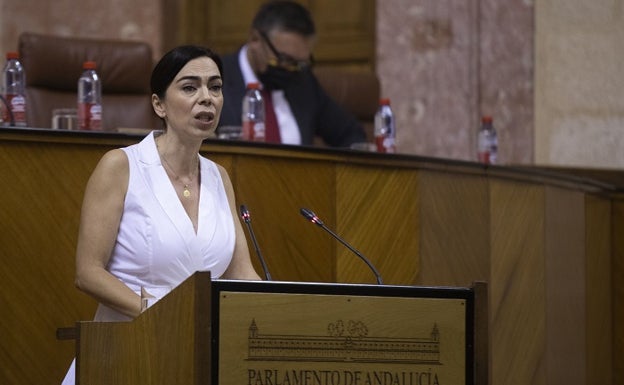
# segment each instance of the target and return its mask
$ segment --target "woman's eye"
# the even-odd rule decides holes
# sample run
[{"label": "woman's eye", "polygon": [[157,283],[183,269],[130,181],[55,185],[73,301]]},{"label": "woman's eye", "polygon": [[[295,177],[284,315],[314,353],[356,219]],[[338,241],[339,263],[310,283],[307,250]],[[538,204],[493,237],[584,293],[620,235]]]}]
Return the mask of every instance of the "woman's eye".
[{"label": "woman's eye", "polygon": [[186,92],[192,92],[196,90],[196,88],[194,86],[190,85],[186,85],[182,87],[182,90]]},{"label": "woman's eye", "polygon": [[214,85],[210,86],[210,90],[214,92],[221,92],[221,91],[223,87],[221,84],[217,84],[219,85]]}]

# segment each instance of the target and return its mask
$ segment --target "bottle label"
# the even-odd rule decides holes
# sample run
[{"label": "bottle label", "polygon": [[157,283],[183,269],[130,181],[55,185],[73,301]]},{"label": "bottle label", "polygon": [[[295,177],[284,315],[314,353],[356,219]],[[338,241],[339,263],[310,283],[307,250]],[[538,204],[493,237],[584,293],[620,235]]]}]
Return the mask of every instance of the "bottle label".
[{"label": "bottle label", "polygon": [[[18,95],[7,94],[5,96],[6,102],[12,113],[13,118],[13,122],[15,126],[26,126],[26,101],[24,96]],[[6,108],[2,108],[2,120],[10,124],[11,122],[11,116]]]},{"label": "bottle label", "polygon": [[488,130],[483,129],[478,133],[477,144],[477,158],[478,162],[485,164],[495,164],[497,160],[497,141],[495,132]]},{"label": "bottle label", "polygon": [[377,152],[382,153],[395,153],[396,151],[394,138],[388,137],[384,135],[380,135],[375,137],[375,140],[377,148]]},{"label": "bottle label", "polygon": [[266,141],[265,140],[265,124],[261,122],[243,121],[242,126],[242,136],[243,140],[262,142]]},{"label": "bottle label", "polygon": [[264,142],[266,137],[265,136],[265,124],[262,122],[256,122],[253,126],[253,140],[256,141]]},{"label": "bottle label", "polygon": [[78,110],[79,126],[81,130],[90,130],[97,131],[102,130],[102,109],[100,104],[90,103],[79,103]]},{"label": "bottle label", "polygon": [[248,141],[253,139],[253,130],[254,122],[248,121],[243,121],[242,124],[242,139],[244,140],[248,140]]},{"label": "bottle label", "polygon": [[489,151],[479,151],[478,154],[478,161],[485,164],[490,164],[490,155]]},{"label": "bottle label", "polygon": [[494,151],[489,154],[489,163],[492,164],[496,165],[498,162],[497,156],[497,152],[495,151]]}]

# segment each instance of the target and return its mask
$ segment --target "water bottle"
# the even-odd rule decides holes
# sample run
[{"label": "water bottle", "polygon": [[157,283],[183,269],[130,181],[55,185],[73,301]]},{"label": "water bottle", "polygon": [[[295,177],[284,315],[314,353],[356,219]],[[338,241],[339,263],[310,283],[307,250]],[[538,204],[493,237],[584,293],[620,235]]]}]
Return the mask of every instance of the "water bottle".
[{"label": "water bottle", "polygon": [[264,102],[260,90],[260,84],[256,82],[248,84],[242,103],[242,136],[244,140],[264,142],[265,140],[265,111]]},{"label": "water bottle", "polygon": [[481,126],[478,132],[477,144],[478,148],[477,153],[478,161],[485,164],[497,164],[498,144],[497,134],[493,124],[493,120],[491,116],[483,116],[481,120]]},{"label": "water bottle", "polygon": [[26,112],[27,108],[25,90],[25,76],[24,69],[19,60],[19,56],[18,52],[8,52],[6,56],[7,61],[4,67],[2,82],[3,88],[2,92],[4,105],[2,109],[2,121],[15,126],[26,126]]},{"label": "water bottle", "polygon": [[83,72],[78,81],[78,112],[79,128],[82,130],[102,130],[102,108],[101,104],[102,98],[101,81],[96,71],[96,63],[92,61],[87,61],[83,63]]},{"label": "water bottle", "polygon": [[379,107],[375,115],[374,124],[374,133],[377,152],[384,153],[395,153],[396,149],[395,145],[396,135],[394,115],[390,106],[390,99],[386,98],[382,98],[379,103]]}]

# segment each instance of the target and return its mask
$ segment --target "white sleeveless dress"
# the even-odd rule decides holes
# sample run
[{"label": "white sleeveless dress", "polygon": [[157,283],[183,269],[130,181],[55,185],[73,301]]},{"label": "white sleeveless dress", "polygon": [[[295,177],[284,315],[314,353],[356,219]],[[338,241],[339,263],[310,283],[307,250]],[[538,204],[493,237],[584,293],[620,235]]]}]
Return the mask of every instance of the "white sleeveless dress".
[{"label": "white sleeveless dress", "polygon": [[[139,143],[122,149],[128,155],[129,167],[129,183],[118,235],[107,270],[139,295],[142,286],[159,298],[197,271],[210,271],[212,278],[219,278],[226,270],[232,258],[235,241],[234,221],[220,173],[215,163],[200,156],[200,187],[198,229],[196,234],[191,220],[186,213],[160,160],[155,141],[156,132],[152,132]],[[100,303],[94,319],[98,321],[128,321],[130,318]],[[75,384],[73,362],[63,384]]]}]

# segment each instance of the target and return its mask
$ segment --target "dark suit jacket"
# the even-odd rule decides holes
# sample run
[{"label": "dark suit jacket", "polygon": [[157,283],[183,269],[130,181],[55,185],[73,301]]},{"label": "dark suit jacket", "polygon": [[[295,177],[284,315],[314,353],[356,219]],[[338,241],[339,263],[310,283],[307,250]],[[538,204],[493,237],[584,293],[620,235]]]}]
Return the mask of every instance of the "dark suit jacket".
[{"label": "dark suit jacket", "polygon": [[[327,145],[335,147],[347,147],[354,142],[366,142],[366,135],[360,123],[349,113],[336,104],[323,90],[311,71],[307,70],[302,72],[299,81],[290,85],[284,92],[300,130],[302,145],[312,145],[315,135],[320,136]],[[246,87],[240,68],[238,60],[238,52],[223,57],[223,84],[224,104],[221,115],[219,126],[241,126],[242,100]]]}]

